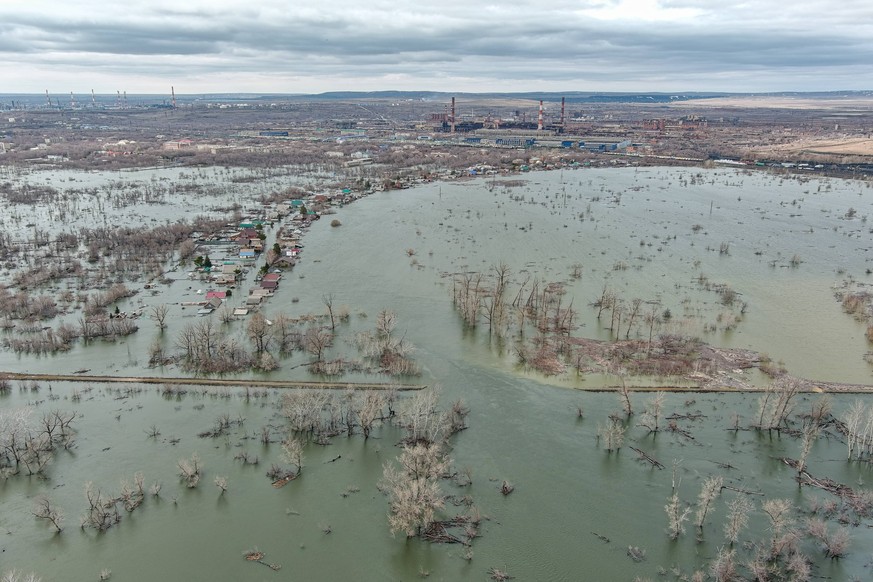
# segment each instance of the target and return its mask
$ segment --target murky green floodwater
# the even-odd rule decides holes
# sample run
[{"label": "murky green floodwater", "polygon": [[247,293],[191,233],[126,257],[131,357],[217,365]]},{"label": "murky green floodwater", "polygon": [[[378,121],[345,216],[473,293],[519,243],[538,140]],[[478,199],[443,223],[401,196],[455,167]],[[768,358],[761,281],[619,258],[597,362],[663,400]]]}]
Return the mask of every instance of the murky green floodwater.
[{"label": "murky green floodwater", "polygon": [[[782,180],[766,174],[741,175],[732,171],[701,171],[698,185],[680,185],[699,171],[658,169],[591,170],[527,175],[527,185],[507,190],[483,181],[436,185],[376,195],[337,212],[344,226],[332,229],[323,220],[306,236],[305,258],[266,309],[268,313],[322,311],[321,295],[331,292],[355,314],[343,335],[370,326],[379,309],[392,308],[417,351],[424,383],[442,385],[446,402],[462,396],[471,407],[470,428],[453,438],[455,465],[473,467],[473,485],[462,489],[446,484],[448,493],[471,495],[487,519],[468,563],[461,548],[390,538],[386,523],[387,500],[375,489],[383,463],[396,456],[400,432],[385,426],[367,443],[360,436],[335,438],[330,446],[307,446],[304,476],[281,489],[272,488],[263,473],[280,456],[277,445],[264,448],[254,436],[268,422],[278,426],[275,395],[246,402],[236,391],[226,398],[193,392],[179,400],[165,400],[152,389],[129,395],[99,385],[75,404],[68,399],[76,387],[56,385],[0,398],[3,409],[35,404],[36,410],[75,409],[80,413],[78,448],[55,459],[47,482],[19,476],[0,483],[0,571],[15,567],[37,572],[46,580],[96,580],[102,567],[112,569],[112,580],[411,580],[428,571],[434,580],[486,580],[489,567],[503,568],[520,580],[630,580],[678,565],[684,573],[711,558],[723,543],[724,494],[700,544],[691,531],[674,543],[664,533],[671,460],[681,460],[681,497],[692,503],[705,476],[721,474],[730,485],[796,501],[823,494],[799,488],[778,456],[798,456],[796,439],[726,430],[735,411],[748,423],[756,407],[755,395],[668,395],[665,412],[701,412],[703,419],[683,423],[695,439],[664,433],[653,438],[631,423],[626,444],[643,448],[669,466],[663,472],[638,462],[628,448],[609,456],[596,443],[597,424],[619,408],[615,395],[567,389],[599,382],[565,377],[546,381],[515,371],[511,348],[493,350],[484,331],[464,332],[451,306],[451,272],[486,269],[502,259],[517,273],[527,270],[544,280],[567,281],[572,263],[583,264],[583,278],[567,285],[581,314],[579,335],[606,337],[589,306],[605,283],[630,298],[658,299],[673,312],[675,328],[697,333],[723,309],[714,293],[699,290],[693,280],[702,273],[737,290],[750,307],[736,330],[702,335],[710,343],[764,350],[796,374],[819,379],[871,383],[864,328],[842,313],[831,288],[849,276],[867,281],[870,191],[856,182]],[[138,334],[116,345],[99,343],[55,358],[20,358],[3,352],[2,369],[179,374],[178,369],[146,370],[144,351],[157,332],[144,320]],[[102,535],[77,528],[84,507],[83,485],[88,479],[110,492],[137,470],[164,484],[162,493]],[[845,447],[834,438],[815,443],[809,471],[855,486],[871,481],[869,467],[845,463]],[[873,536],[865,526],[852,528],[853,546],[845,560],[817,560],[815,574],[836,580],[867,579]],[[30,517],[31,497],[46,492],[67,511],[67,529],[59,536]],[[186,490],[177,482],[175,461],[196,451],[203,457],[207,475],[198,490]],[[177,273],[178,280],[154,298],[141,293],[130,302],[178,302],[192,299],[198,284]],[[224,412],[245,417],[243,428],[228,438],[201,439],[196,436]],[[242,560],[243,551],[257,546],[280,572]],[[304,377],[298,353],[273,377]],[[194,315],[174,304],[174,319],[165,342]],[[259,466],[242,466],[232,458],[242,450],[261,456]],[[636,564],[625,555],[628,544],[646,549],[648,559]],[[211,483],[215,475],[227,475],[231,487],[223,497]],[[765,535],[759,512],[746,539]],[[517,486],[506,498],[497,489],[504,478]],[[354,350],[341,340],[333,351],[354,356]],[[155,441],[145,435],[152,424],[162,431]],[[834,398],[838,412],[855,398]],[[793,269],[788,262],[797,253],[803,262]],[[798,411],[809,407],[810,397],[797,401]],[[637,395],[634,401],[639,410],[649,396]],[[729,254],[718,253],[722,241],[730,244]],[[361,491],[342,497],[351,484]],[[857,218],[842,218],[851,206]],[[415,249],[415,265],[405,250]]]}]

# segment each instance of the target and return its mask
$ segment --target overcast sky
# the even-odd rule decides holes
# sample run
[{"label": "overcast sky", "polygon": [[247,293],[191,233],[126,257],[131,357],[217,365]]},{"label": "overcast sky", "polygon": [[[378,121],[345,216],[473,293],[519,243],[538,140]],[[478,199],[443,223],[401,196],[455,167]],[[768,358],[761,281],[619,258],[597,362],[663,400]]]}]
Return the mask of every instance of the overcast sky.
[{"label": "overcast sky", "polygon": [[873,89],[873,0],[407,0],[112,0],[0,0],[0,93],[33,92],[167,93],[172,84],[177,93],[240,92],[313,93],[336,90],[532,91],[731,91],[744,92]]}]

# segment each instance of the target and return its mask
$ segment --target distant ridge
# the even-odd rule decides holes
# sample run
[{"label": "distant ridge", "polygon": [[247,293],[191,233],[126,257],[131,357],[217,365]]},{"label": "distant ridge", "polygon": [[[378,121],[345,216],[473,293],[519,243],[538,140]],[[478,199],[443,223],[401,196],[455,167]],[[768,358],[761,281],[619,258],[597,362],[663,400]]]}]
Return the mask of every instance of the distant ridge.
[{"label": "distant ridge", "polygon": [[[336,91],[313,94],[293,93],[254,93],[248,92],[194,93],[175,92],[176,99],[189,103],[204,102],[219,103],[330,102],[381,100],[447,103],[452,97],[462,100],[526,100],[552,102],[560,102],[562,98],[569,104],[622,103],[657,104],[729,97],[772,97],[818,99],[829,99],[873,97],[873,91],[827,91],[807,92],[797,91],[752,93],[712,92],[594,92],[574,91],[558,92],[554,91],[540,92],[451,92],[429,91]],[[22,103],[29,107],[39,108],[46,103],[45,94],[0,93],[0,110],[12,102]],[[170,94],[128,94],[126,100],[131,106],[169,106]],[[118,103],[118,94],[98,94],[95,102],[107,107]],[[51,94],[52,101],[62,105],[69,102],[69,93]],[[81,103],[90,103],[90,94],[82,93]]]},{"label": "distant ridge", "polygon": [[[333,91],[315,94],[301,94],[239,95],[227,94],[220,96],[233,99],[265,100],[276,99],[314,101],[384,100],[446,101],[454,97],[461,99],[508,99],[541,100],[550,102],[559,101],[563,98],[569,103],[664,103],[700,99],[730,97],[789,97],[828,98],[873,96],[873,91],[785,92],[755,93],[707,92],[587,92],[577,91],[553,92],[449,92],[427,91]],[[218,98],[218,95],[203,95],[203,98]]]},{"label": "distant ridge", "polygon": [[728,97],[730,93],[643,93],[621,92],[580,92],[576,91],[560,92],[498,92],[464,93],[409,91],[378,91],[376,92],[330,92],[306,96],[311,99],[325,100],[372,99],[386,99],[432,101],[445,101],[453,96],[462,99],[516,99],[554,101],[559,101],[564,97],[568,103],[618,102],[656,102],[660,103],[710,97]]}]

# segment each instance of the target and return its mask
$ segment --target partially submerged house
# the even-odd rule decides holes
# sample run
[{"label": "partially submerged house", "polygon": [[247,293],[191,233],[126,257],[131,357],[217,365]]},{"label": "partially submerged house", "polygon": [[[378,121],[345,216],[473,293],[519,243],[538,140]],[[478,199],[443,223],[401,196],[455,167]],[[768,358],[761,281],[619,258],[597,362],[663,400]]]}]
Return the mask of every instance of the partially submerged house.
[{"label": "partially submerged house", "polygon": [[223,299],[214,295],[210,297],[210,293],[219,293],[217,292],[207,292],[207,299],[202,305],[201,303],[201,308],[197,311],[197,315],[201,315],[201,316],[210,314],[221,306],[223,302]]}]

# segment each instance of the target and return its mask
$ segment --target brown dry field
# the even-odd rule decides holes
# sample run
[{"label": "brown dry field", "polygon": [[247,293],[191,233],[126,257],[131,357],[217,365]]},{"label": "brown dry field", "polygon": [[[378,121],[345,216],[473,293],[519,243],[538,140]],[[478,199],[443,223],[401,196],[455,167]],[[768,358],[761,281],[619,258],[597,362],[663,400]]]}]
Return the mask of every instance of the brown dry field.
[{"label": "brown dry field", "polygon": [[827,135],[804,135],[800,133],[780,144],[764,145],[750,150],[749,155],[763,157],[778,155],[782,157],[794,157],[833,160],[837,157],[854,156],[856,162],[869,161],[864,158],[873,157],[873,138],[867,136],[863,126],[873,113],[873,96],[832,97],[794,96],[737,96],[723,98],[701,99],[670,104],[670,108],[688,108],[691,104],[696,110],[707,109],[729,109],[766,114],[765,110],[772,110],[776,124],[788,122],[778,115],[779,111],[809,112],[833,123],[833,131],[827,131]]},{"label": "brown dry field", "polygon": [[854,136],[853,138],[799,139],[786,144],[773,145],[754,149],[754,153],[805,154],[853,156],[873,156],[873,139],[860,139]]},{"label": "brown dry field", "polygon": [[[873,97],[860,97],[842,98],[838,97],[826,98],[779,96],[739,96],[719,98],[696,99],[691,102],[696,106],[705,107],[721,108],[725,107],[738,108],[802,109],[831,110],[847,110],[847,112],[868,111],[873,111]],[[689,101],[669,104],[673,107],[688,107]]]},{"label": "brown dry field", "polygon": [[760,154],[767,153],[776,153],[784,155],[793,154],[816,154],[824,156],[856,156],[869,157],[873,156],[873,139],[860,139],[854,136],[853,138],[797,139],[789,143],[756,148],[751,152]]}]

